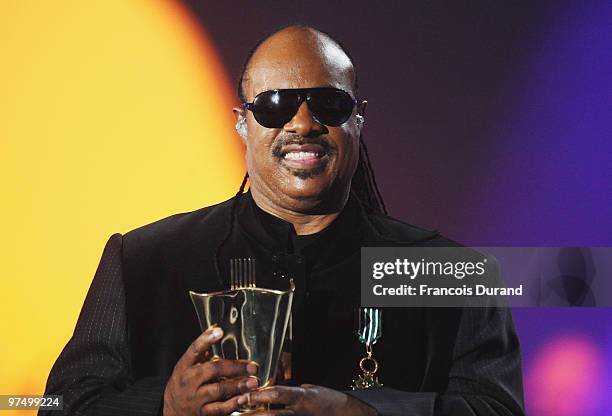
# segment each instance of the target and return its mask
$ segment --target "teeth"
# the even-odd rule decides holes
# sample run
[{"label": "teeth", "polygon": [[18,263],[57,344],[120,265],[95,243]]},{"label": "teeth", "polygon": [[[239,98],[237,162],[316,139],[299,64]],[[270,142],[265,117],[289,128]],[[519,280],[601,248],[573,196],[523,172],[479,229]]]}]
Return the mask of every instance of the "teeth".
[{"label": "teeth", "polygon": [[284,157],[285,159],[292,160],[299,160],[312,158],[317,157],[317,153],[315,152],[288,152]]}]

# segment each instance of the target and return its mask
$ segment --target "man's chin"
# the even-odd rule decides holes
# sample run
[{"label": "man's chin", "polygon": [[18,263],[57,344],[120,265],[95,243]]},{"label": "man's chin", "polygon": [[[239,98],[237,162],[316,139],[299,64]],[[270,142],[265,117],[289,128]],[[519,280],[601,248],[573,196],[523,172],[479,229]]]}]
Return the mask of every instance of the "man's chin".
[{"label": "man's chin", "polygon": [[300,204],[305,204],[303,207],[320,204],[322,198],[329,193],[331,184],[327,177],[324,173],[315,174],[311,171],[303,171],[299,172],[292,172],[292,177],[287,180],[283,185],[280,191],[286,196],[296,201],[301,201]]},{"label": "man's chin", "polygon": [[294,176],[302,180],[306,180],[313,179],[323,174],[325,170],[325,166],[318,166],[318,167],[307,169],[290,169],[290,173]]},{"label": "man's chin", "polygon": [[339,205],[337,205],[343,201],[342,192],[339,192],[333,184],[333,180],[328,176],[326,172],[315,174],[311,171],[293,172],[278,183],[277,196],[282,202],[281,203],[284,207],[296,212],[309,213],[317,213],[336,212]]}]

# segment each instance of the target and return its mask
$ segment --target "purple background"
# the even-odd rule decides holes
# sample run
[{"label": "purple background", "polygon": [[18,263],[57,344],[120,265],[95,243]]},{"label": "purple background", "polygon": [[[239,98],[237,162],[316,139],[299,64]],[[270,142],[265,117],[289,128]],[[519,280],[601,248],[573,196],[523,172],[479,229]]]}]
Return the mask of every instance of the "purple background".
[{"label": "purple background", "polygon": [[[381,190],[391,215],[423,227],[440,229],[447,236],[465,244],[485,246],[612,246],[612,1],[532,1],[408,2],[332,1],[284,2],[278,1],[232,2],[188,0],[184,1],[212,36],[230,74],[237,79],[244,58],[255,41],[279,25],[298,22],[318,26],[344,43],[354,57],[358,70],[361,97],[369,100],[365,136]],[[612,391],[612,309],[521,310],[514,314],[523,347],[527,407],[531,415],[583,416],[612,414],[612,403],[604,392]]]}]

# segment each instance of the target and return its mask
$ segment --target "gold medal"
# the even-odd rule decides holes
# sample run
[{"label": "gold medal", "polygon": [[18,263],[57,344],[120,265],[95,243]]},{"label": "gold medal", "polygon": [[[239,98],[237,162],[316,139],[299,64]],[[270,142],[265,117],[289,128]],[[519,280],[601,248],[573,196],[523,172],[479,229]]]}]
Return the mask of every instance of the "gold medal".
[{"label": "gold medal", "polygon": [[382,313],[381,309],[375,308],[359,308],[358,313],[357,335],[360,342],[366,346],[366,356],[360,360],[359,365],[362,373],[351,385],[352,390],[361,390],[382,387],[383,385],[378,379],[376,375],[379,369],[379,364],[373,355],[372,347],[382,335]]},{"label": "gold medal", "polygon": [[371,347],[366,346],[367,355],[360,360],[359,366],[363,373],[358,376],[357,380],[354,380],[351,386],[352,390],[362,390],[372,388],[376,388],[384,386],[375,375],[378,370],[379,365],[377,360],[372,355],[372,351]]}]

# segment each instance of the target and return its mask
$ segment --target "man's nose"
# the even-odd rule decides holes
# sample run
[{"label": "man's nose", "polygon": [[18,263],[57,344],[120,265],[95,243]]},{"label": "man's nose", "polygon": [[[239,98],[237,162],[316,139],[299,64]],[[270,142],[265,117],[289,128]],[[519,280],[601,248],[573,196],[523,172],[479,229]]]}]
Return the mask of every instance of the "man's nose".
[{"label": "man's nose", "polygon": [[326,133],[327,131],[326,127],[317,121],[313,116],[308,107],[306,102],[303,102],[294,116],[289,122],[284,125],[283,130],[286,132],[298,134],[303,137],[316,136]]}]

